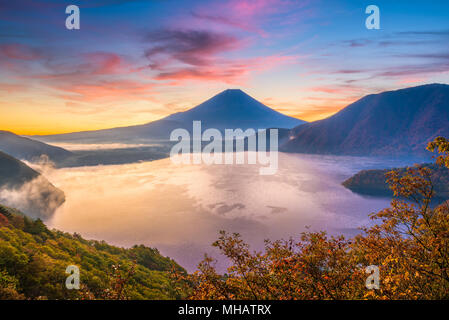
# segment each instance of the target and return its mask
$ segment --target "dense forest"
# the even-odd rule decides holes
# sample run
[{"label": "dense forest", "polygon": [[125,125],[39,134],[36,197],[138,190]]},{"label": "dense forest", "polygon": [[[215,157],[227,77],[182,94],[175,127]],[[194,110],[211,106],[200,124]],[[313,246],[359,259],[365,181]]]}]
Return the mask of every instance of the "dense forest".
[{"label": "dense forest", "polygon": [[[85,240],[81,236],[48,229],[41,220],[32,220],[14,209],[0,205],[0,299],[170,299],[179,298],[171,287],[170,274],[173,270],[184,274],[185,271],[171,259],[161,256],[158,250],[141,245],[126,249],[112,246],[102,241]],[[80,270],[81,290],[68,290],[65,286],[65,281],[68,276],[65,272],[68,265],[77,265]]]},{"label": "dense forest", "polygon": [[[347,188],[357,193],[376,196],[393,196],[393,192],[386,180],[386,174],[390,171],[397,171],[400,175],[404,175],[407,172],[408,168],[396,168],[389,170],[388,169],[382,170],[378,169],[368,170],[362,170],[342,183]],[[444,166],[441,166],[437,164],[423,164],[418,166],[421,167],[430,168],[431,178],[435,193],[433,197],[436,201],[443,201],[449,199],[449,169]]]}]

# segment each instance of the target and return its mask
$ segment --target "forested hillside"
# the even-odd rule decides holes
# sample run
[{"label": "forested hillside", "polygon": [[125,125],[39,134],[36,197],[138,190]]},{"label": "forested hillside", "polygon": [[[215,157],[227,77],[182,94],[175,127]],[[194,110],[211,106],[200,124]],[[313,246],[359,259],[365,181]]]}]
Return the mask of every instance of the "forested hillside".
[{"label": "forested hillside", "polygon": [[[76,234],[70,234],[55,230],[49,230],[41,220],[32,220],[26,217],[16,210],[0,205],[0,299],[171,299],[176,298],[170,284],[169,272],[173,270],[184,273],[183,269],[171,259],[163,256],[155,249],[140,245],[128,249],[112,246],[103,241],[86,240]],[[68,276],[65,272],[68,265],[77,265],[80,269],[81,290],[68,290],[65,286],[65,281]]]},{"label": "forested hillside", "polygon": [[[376,196],[393,196],[393,192],[386,181],[387,179],[386,174],[392,170],[398,171],[401,175],[405,174],[408,168],[397,168],[393,169],[384,169],[362,170],[342,183],[347,188],[357,193]],[[443,201],[449,199],[449,169],[445,167],[434,164],[424,164],[420,167],[425,167],[430,169],[431,175],[430,177],[433,184],[435,194],[434,199]]]}]

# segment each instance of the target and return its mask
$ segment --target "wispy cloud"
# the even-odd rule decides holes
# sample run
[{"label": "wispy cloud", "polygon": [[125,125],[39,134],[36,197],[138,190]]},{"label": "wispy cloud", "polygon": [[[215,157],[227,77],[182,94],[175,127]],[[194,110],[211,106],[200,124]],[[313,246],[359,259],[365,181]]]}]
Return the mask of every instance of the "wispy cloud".
[{"label": "wispy cloud", "polygon": [[61,95],[63,98],[69,100],[77,100],[87,102],[106,100],[107,101],[112,101],[136,99],[151,99],[151,95],[155,86],[154,84],[125,80],[107,81],[99,80],[99,81],[88,83],[79,83],[75,84],[71,83],[63,83],[59,85],[54,85],[54,87],[70,94]]},{"label": "wispy cloud", "polygon": [[19,60],[37,60],[42,58],[42,54],[36,49],[30,47],[26,45],[18,43],[6,43],[4,44],[0,44],[0,60],[6,59]]},{"label": "wispy cloud", "polygon": [[249,21],[245,20],[241,21],[240,19],[236,19],[231,17],[222,16],[215,14],[201,13],[193,11],[192,13],[192,17],[205,23],[218,24],[234,28],[253,33],[256,33],[264,37],[268,34],[261,28],[256,26]]},{"label": "wispy cloud", "polygon": [[157,69],[162,67],[167,63],[175,61],[194,66],[199,66],[210,65],[217,54],[223,53],[228,51],[235,50],[241,47],[240,41],[234,36],[201,30],[159,30],[161,31],[148,33],[144,40],[151,44],[151,48],[146,50],[145,55],[150,61],[150,67]]},{"label": "wispy cloud", "polygon": [[396,32],[395,34],[400,36],[405,35],[414,36],[418,35],[425,36],[448,36],[449,38],[449,29],[444,29],[446,30],[422,30],[406,31]]},{"label": "wispy cloud", "polygon": [[242,77],[246,76],[253,71],[263,71],[296,60],[295,56],[279,55],[271,55],[248,58],[228,58],[223,55],[246,46],[245,43],[232,35],[202,30],[162,30],[150,33],[144,39],[152,45],[145,51],[145,55],[149,62],[148,68],[158,72],[153,79],[160,80],[175,80],[177,84],[181,80],[211,80],[229,83],[238,83],[242,81]]}]

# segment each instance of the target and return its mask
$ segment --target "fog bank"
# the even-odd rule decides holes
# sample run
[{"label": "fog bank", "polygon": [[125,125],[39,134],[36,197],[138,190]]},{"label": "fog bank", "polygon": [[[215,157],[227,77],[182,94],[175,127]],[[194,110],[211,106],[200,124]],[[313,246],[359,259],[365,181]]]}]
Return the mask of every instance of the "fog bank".
[{"label": "fog bank", "polygon": [[175,165],[169,159],[133,164],[57,169],[46,173],[50,181],[66,193],[66,201],[49,222],[51,227],[81,234],[85,237],[104,240],[117,245],[128,246],[142,243],[159,249],[162,253],[175,259],[182,265],[192,271],[206,252],[214,254],[211,243],[216,240],[219,230],[241,233],[256,248],[261,248],[265,238],[276,239],[297,236],[304,230],[327,230],[332,233],[355,234],[358,227],[369,222],[368,214],[388,206],[388,199],[365,198],[355,194],[341,186],[341,182],[361,168],[383,166],[375,160],[345,157],[319,157],[279,153],[279,171],[273,176],[259,176],[259,165]]}]

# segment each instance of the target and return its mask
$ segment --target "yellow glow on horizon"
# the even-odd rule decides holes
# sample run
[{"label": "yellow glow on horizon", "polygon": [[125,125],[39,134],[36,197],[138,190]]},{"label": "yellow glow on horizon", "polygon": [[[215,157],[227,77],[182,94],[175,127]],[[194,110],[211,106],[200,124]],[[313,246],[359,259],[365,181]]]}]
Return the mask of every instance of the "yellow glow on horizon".
[{"label": "yellow glow on horizon", "polygon": [[[79,125],[73,124],[61,125],[56,125],[53,123],[47,123],[47,122],[39,124],[27,122],[21,122],[20,125],[7,123],[0,120],[0,130],[9,131],[19,135],[49,135],[60,134],[84,131],[90,131],[130,126],[145,124],[149,122],[159,120],[155,119],[144,122],[112,122],[109,124],[104,124],[96,126],[90,125]],[[320,116],[315,116],[303,117],[302,114],[291,114],[285,113],[286,115],[310,122],[326,118],[334,114],[336,112],[327,112],[329,113],[324,113]]]},{"label": "yellow glow on horizon", "polygon": [[89,112],[82,110],[78,112],[74,112],[70,110],[65,111],[64,107],[49,101],[31,104],[13,101],[5,104],[0,102],[0,130],[9,131],[21,135],[45,135],[69,133],[83,131],[89,131],[144,124],[164,117],[147,111],[137,112],[130,107],[123,107],[121,110],[111,109]]},{"label": "yellow glow on horizon", "polygon": [[[64,106],[61,102],[47,97],[48,98],[22,101],[10,97],[9,102],[0,104],[0,130],[5,130],[21,135],[48,135],[97,130],[138,125],[158,120],[180,110],[168,110],[158,104],[151,105],[132,101],[121,102],[120,107],[105,108],[95,105],[85,105],[77,109]],[[300,105],[287,102],[283,104],[273,101],[264,103],[272,108],[288,116],[311,122],[329,117],[343,108],[352,101],[343,99],[336,101],[329,99],[322,99],[325,101],[308,101],[304,99]],[[187,110],[198,104],[198,100],[188,104],[184,101]]]},{"label": "yellow glow on horizon", "polygon": [[[18,117],[11,115],[7,115],[0,118],[0,130],[9,131],[19,135],[47,135],[60,134],[84,131],[89,131],[106,129],[146,124],[146,123],[160,119],[163,117],[158,117],[144,121],[135,121],[127,120],[102,122],[102,123],[95,125],[88,122],[84,122],[70,121],[70,115],[65,119],[62,117],[41,119],[43,118],[22,116],[18,118]],[[310,114],[307,112],[302,113],[286,112],[282,114],[310,122],[326,118],[334,114],[340,110],[338,107],[337,110],[331,110],[330,112],[312,113]]]},{"label": "yellow glow on horizon", "polygon": [[53,124],[49,124],[49,126],[45,126],[33,124],[21,124],[20,126],[14,125],[9,125],[0,121],[0,130],[9,131],[19,135],[48,135],[70,133],[84,131],[90,131],[106,129],[129,126],[140,125],[153,121],[151,120],[143,123],[141,122],[130,123],[132,122],[123,123],[117,122],[118,123],[112,122],[109,125],[105,124],[96,126],[92,126],[86,125],[85,126],[79,125],[78,126],[70,125],[62,126],[64,125],[57,126]]}]

